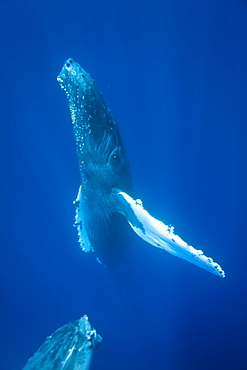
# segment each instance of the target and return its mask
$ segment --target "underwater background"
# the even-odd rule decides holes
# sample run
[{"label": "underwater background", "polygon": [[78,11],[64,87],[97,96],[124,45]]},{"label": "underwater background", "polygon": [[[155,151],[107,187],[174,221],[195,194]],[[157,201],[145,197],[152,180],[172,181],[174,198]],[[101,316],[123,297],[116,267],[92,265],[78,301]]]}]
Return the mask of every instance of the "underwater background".
[{"label": "underwater background", "polygon": [[[247,157],[247,1],[241,0],[152,0],[89,0],[50,0],[22,1],[0,0],[1,82],[0,138],[1,166],[0,192],[1,196],[1,254],[0,263],[1,287],[0,370],[20,370],[46,338],[59,327],[86,314],[103,340],[93,359],[92,369],[118,370],[151,369],[162,370],[247,369],[247,271],[246,267]],[[73,226],[75,210],[72,202],[76,197],[80,182],[72,125],[66,97],[56,80],[65,60],[72,57],[92,76],[119,126],[131,166],[136,198],[142,199],[146,208],[153,216],[175,226],[176,233],[219,263],[226,272],[226,279],[220,279],[192,265],[150,245],[134,235],[125,257],[112,273],[98,263],[93,253],[82,253],[77,240],[77,232]]]}]

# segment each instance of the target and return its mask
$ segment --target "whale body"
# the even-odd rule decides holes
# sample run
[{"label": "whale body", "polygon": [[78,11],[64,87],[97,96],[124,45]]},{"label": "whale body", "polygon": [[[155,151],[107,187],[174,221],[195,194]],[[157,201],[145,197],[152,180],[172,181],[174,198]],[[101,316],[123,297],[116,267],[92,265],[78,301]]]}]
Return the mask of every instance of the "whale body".
[{"label": "whale body", "polygon": [[65,64],[58,78],[60,84],[67,94],[74,132],[81,180],[81,184],[76,202],[76,220],[75,224],[78,228],[80,246],[85,251],[94,251],[101,262],[107,265],[114,264],[123,257],[127,244],[125,240],[126,228],[122,215],[118,213],[111,207],[110,196],[112,189],[116,187],[122,189],[128,193],[132,193],[132,184],[129,165],[118,128],[100,93],[95,86],[94,81],[87,72],[83,70],[79,64],[70,59]]},{"label": "whale body", "polygon": [[99,260],[104,264],[113,264],[123,257],[126,246],[124,237],[127,233],[126,228],[127,223],[143,239],[149,243],[210,272],[219,277],[224,277],[225,273],[220,266],[209,257],[205,256],[203,252],[194,248],[176,235],[172,226],[167,225],[151,216],[145,209],[141,200],[133,198],[131,176],[128,162],[118,128],[100,93],[96,87],[92,78],[79,64],[72,59],[67,59],[57,79],[68,98],[74,132],[81,179],[81,183],[75,204],[76,208],[75,226],[77,227],[80,246],[85,252],[94,251]]}]

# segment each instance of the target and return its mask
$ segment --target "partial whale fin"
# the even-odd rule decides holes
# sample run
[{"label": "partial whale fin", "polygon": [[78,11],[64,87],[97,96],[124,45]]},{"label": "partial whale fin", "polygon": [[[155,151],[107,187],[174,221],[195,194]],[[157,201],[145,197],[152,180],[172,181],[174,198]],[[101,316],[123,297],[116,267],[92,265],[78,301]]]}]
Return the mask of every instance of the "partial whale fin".
[{"label": "partial whale fin", "polygon": [[174,234],[174,227],[167,225],[151,216],[144,208],[141,200],[139,199],[135,200],[126,193],[118,189],[114,188],[111,195],[112,207],[118,212],[124,215],[132,228],[140,237],[149,243],[157,247],[165,250],[171,254],[183,259],[206,270],[211,273],[219,277],[224,278],[225,274],[220,265],[214,262],[212,258],[205,256],[201,250],[197,250],[181,239],[178,235]]},{"label": "partial whale fin", "polygon": [[77,227],[78,235],[79,239],[78,240],[82,250],[86,252],[93,251],[93,249],[89,240],[88,235],[86,230],[84,213],[83,206],[84,206],[82,192],[82,187],[80,186],[76,200],[73,202],[76,207],[76,213],[74,226]]}]

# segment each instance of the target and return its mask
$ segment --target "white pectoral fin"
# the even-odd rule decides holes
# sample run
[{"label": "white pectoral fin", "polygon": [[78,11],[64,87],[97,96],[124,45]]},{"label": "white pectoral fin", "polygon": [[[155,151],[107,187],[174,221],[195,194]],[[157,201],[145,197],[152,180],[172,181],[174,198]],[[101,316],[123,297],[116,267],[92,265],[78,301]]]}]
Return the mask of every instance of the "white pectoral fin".
[{"label": "white pectoral fin", "polygon": [[178,236],[174,234],[174,228],[165,224],[151,216],[143,207],[141,200],[135,200],[125,193],[119,190],[115,189],[114,199],[115,197],[115,205],[117,205],[117,211],[124,215],[135,232],[143,239],[149,243],[170,253],[202,268],[221,278],[225,277],[225,274],[220,265],[213,261],[211,257],[206,257],[201,250],[197,250],[189,245]]}]

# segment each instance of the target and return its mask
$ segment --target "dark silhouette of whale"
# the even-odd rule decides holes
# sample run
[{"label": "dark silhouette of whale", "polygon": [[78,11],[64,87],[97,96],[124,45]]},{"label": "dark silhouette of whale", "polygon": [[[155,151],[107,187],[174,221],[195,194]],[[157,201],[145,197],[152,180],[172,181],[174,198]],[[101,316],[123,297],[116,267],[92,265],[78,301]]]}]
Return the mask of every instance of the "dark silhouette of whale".
[{"label": "dark silhouette of whale", "polygon": [[24,370],[62,370],[60,369],[69,370],[89,370],[93,354],[102,340],[102,338],[91,325],[86,315],[80,318],[80,319],[65,325],[56,330],[52,335],[48,336],[42,345],[27,362],[23,369]]},{"label": "dark silhouette of whale", "polygon": [[76,222],[81,248],[85,251],[94,251],[101,262],[107,265],[114,264],[122,257],[127,244],[124,238],[127,222],[122,218],[126,218],[131,227],[138,235],[149,243],[174,255],[190,262],[220,277],[225,277],[224,270],[210,258],[205,256],[201,250],[197,250],[185,242],[174,233],[174,228],[165,224],[151,216],[144,208],[140,199],[134,200],[132,196],[132,185],[130,171],[128,162],[118,128],[100,93],[97,89],[92,78],[81,66],[72,59],[67,59],[57,79],[68,98],[74,132],[81,179],[81,184],[77,198],[75,202],[76,208]]}]

